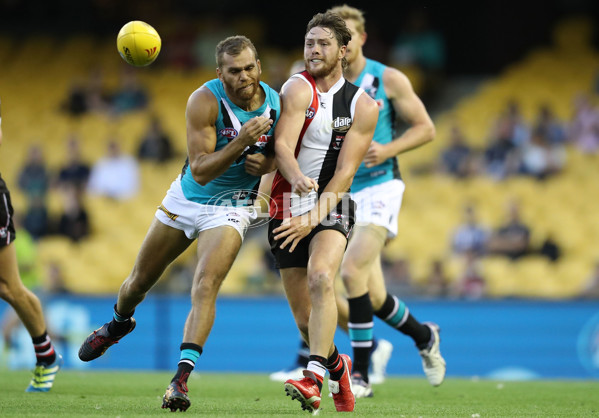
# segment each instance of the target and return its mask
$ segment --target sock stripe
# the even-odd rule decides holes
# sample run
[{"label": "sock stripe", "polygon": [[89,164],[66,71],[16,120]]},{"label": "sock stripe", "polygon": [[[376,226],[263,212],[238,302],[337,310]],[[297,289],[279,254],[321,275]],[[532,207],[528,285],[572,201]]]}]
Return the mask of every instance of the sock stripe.
[{"label": "sock stripe", "polygon": [[352,342],[355,341],[368,341],[372,340],[373,336],[373,328],[371,327],[367,329],[355,329],[349,328],[349,336]]},{"label": "sock stripe", "polygon": [[385,318],[385,322],[392,326],[396,328],[402,325],[407,319],[409,313],[407,308],[404,302],[399,300],[396,296],[392,296],[394,304],[394,307],[391,313]]},{"label": "sock stripe", "polygon": [[348,322],[348,328],[353,329],[362,329],[371,328],[374,326],[374,322],[372,320],[371,322],[359,323]]},{"label": "sock stripe", "polygon": [[35,343],[33,344],[35,348],[43,348],[43,346],[48,345],[49,345],[51,341],[50,340],[49,336],[46,335],[45,339],[43,342]]},{"label": "sock stripe", "polygon": [[320,362],[312,360],[308,364],[307,370],[312,372],[320,378],[323,379],[325,375],[327,370]]},{"label": "sock stripe", "polygon": [[353,347],[360,348],[370,348],[373,346],[372,341],[373,340],[365,341],[356,341],[352,340],[351,342],[351,346]]},{"label": "sock stripe", "polygon": [[180,360],[188,360],[192,362],[194,366],[196,364],[195,363],[198,359],[200,356],[200,352],[197,352],[199,351],[187,348],[182,350],[181,349]]},{"label": "sock stripe", "polygon": [[384,319],[386,322],[391,320],[394,316],[395,317],[399,309],[399,305],[398,300],[396,296],[392,296],[392,298],[394,302],[394,306],[392,312],[386,317]]},{"label": "sock stripe", "polygon": [[182,363],[188,364],[189,365],[194,368],[195,368],[195,363],[192,361],[188,359],[181,359],[178,364],[179,366]]},{"label": "sock stripe", "polygon": [[399,323],[398,322],[397,328],[398,328],[405,324],[410,314],[409,309],[404,303],[404,305],[405,311],[403,316]]},{"label": "sock stripe", "polygon": [[36,356],[39,357],[46,357],[51,355],[54,353],[54,349],[53,346],[50,346],[47,350],[42,352],[37,350],[36,351]]}]

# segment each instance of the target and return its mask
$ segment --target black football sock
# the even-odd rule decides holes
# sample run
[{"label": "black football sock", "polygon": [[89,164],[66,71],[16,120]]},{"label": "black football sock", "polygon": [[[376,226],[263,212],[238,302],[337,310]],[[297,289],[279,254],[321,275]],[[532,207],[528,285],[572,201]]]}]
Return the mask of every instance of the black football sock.
[{"label": "black football sock", "polygon": [[419,349],[421,349],[429,343],[431,336],[431,332],[429,327],[419,322],[411,315],[409,310],[405,303],[394,296],[387,294],[387,297],[381,308],[374,314],[383,320],[392,327],[409,336],[413,339]]},{"label": "black football sock", "polygon": [[179,361],[177,371],[171,381],[171,382],[178,381],[187,382],[188,377],[195,367],[195,363],[200,356],[203,351],[202,347],[196,344],[190,343],[182,343],[180,347],[181,352]]},{"label": "black football sock", "polygon": [[41,336],[33,337],[32,340],[34,347],[36,358],[36,364],[40,364],[49,365],[53,363],[56,359],[56,353],[54,347],[50,338],[46,331]]},{"label": "black football sock", "polygon": [[114,307],[113,318],[110,322],[108,326],[108,331],[111,335],[118,336],[125,334],[129,330],[130,326],[130,320],[134,313],[134,311],[127,315],[123,315],[117,311],[117,306],[115,303]]},{"label": "black football sock", "polygon": [[353,351],[353,361],[352,372],[359,372],[365,381],[368,382],[368,374],[370,353],[373,345],[373,310],[369,295],[367,293],[358,297],[348,299],[349,307],[349,320],[348,324],[349,334]]},{"label": "black football sock", "polygon": [[329,372],[330,379],[335,381],[339,381],[345,372],[345,368],[344,363],[341,358],[338,351],[337,347],[335,346],[334,352],[327,360],[326,367]]}]

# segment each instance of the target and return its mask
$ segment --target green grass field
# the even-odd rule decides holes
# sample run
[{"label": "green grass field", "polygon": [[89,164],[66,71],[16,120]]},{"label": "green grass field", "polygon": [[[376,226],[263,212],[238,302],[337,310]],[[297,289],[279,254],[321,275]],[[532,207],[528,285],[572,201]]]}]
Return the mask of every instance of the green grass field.
[{"label": "green grass field", "polygon": [[[506,382],[449,378],[438,388],[431,388],[424,378],[389,378],[385,384],[375,386],[375,398],[357,400],[355,415],[378,417],[386,416],[403,417],[451,416],[468,417],[571,416],[576,417],[599,416],[599,381],[546,381]],[[0,375],[0,416],[95,416],[126,417],[170,414],[170,411],[161,409],[161,399],[172,373],[132,372],[62,371],[50,393],[24,393],[30,377],[29,372],[1,370]],[[218,417],[267,416],[310,416],[307,412],[301,411],[299,403],[285,396],[282,384],[271,382],[265,374],[224,374],[195,373],[189,381],[190,396],[192,404],[186,414]],[[320,415],[336,415],[332,400],[324,395]]]}]

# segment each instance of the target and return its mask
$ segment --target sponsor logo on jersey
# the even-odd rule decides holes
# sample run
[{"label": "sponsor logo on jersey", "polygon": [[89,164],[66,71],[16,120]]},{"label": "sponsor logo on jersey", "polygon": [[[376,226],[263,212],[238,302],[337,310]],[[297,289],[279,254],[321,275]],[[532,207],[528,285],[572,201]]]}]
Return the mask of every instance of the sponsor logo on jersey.
[{"label": "sponsor logo on jersey", "polygon": [[241,220],[240,222],[241,215],[239,213],[235,212],[227,212],[225,216],[227,217],[227,221],[232,223],[239,224],[240,224]]},{"label": "sponsor logo on jersey", "polygon": [[350,129],[352,122],[351,118],[349,117],[338,117],[332,122],[332,126],[333,130],[340,132],[346,132]]},{"label": "sponsor logo on jersey", "polygon": [[342,146],[344,138],[344,136],[338,135],[336,135],[336,136],[333,143],[333,149],[338,150],[340,150]]},{"label": "sponsor logo on jersey", "polygon": [[221,136],[225,137],[230,140],[231,140],[238,136],[238,131],[233,128],[227,127],[229,128],[226,128],[219,130],[218,134]]},{"label": "sponsor logo on jersey", "polygon": [[316,111],[314,108],[315,107],[310,106],[306,111],[305,117],[308,119],[313,119],[315,115]]},{"label": "sponsor logo on jersey", "polygon": [[349,222],[349,220],[346,215],[338,213],[339,212],[333,211],[330,214],[330,218],[333,224],[336,224],[341,226],[345,231],[346,232],[348,232],[350,227]]},{"label": "sponsor logo on jersey", "polygon": [[265,147],[272,137],[272,135],[261,135],[258,139],[255,145],[261,148]]},{"label": "sponsor logo on jersey", "polygon": [[376,102],[377,104],[379,109],[382,110],[384,108],[385,104],[384,100],[382,99],[377,99]]}]

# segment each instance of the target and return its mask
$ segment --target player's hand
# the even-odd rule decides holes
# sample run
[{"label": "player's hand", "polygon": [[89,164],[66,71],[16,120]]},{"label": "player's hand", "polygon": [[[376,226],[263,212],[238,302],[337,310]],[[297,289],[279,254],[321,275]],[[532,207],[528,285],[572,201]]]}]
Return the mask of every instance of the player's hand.
[{"label": "player's hand", "polygon": [[377,142],[373,141],[370,145],[365,157],[364,158],[364,163],[367,168],[375,167],[381,164],[389,158],[386,153],[386,149],[385,146]]},{"label": "player's hand", "polygon": [[280,249],[284,249],[290,244],[289,253],[293,252],[299,242],[305,237],[316,227],[317,223],[311,220],[310,215],[307,214],[299,216],[284,219],[280,226],[273,230],[274,238],[276,241],[283,239],[285,240],[280,244]]},{"label": "player's hand", "polygon": [[263,116],[258,116],[253,118],[248,121],[242,126],[238,135],[236,139],[241,142],[245,146],[249,146],[253,145],[257,142],[261,135],[265,134],[271,129],[273,122],[271,119]]},{"label": "player's hand", "polygon": [[318,191],[318,183],[313,179],[306,176],[302,175],[292,180],[291,185],[291,189],[292,193],[300,194],[300,195],[304,194],[308,194],[312,190]]},{"label": "player's hand", "polygon": [[265,155],[260,153],[250,154],[245,157],[245,169],[246,173],[256,176],[261,176],[270,172],[274,170],[274,159],[266,157]]}]

